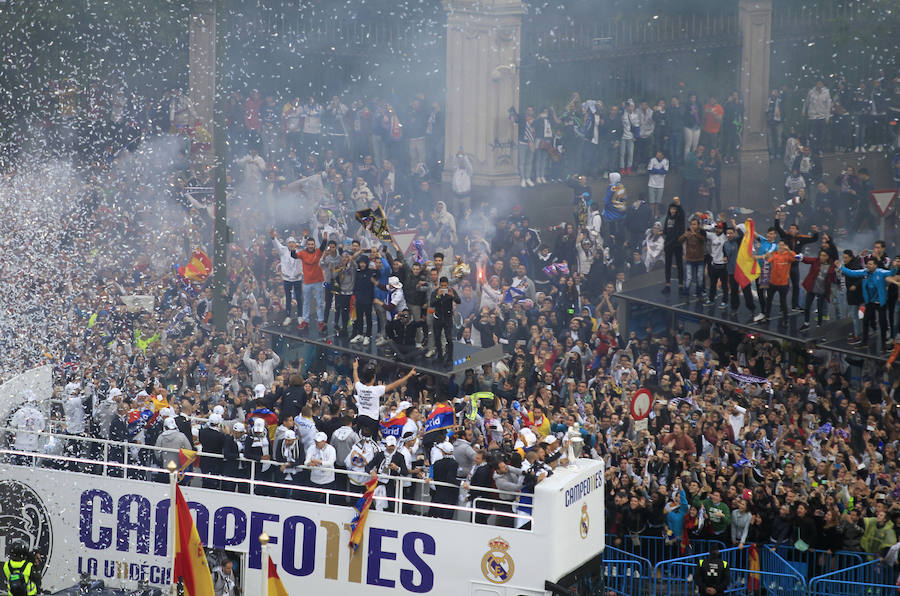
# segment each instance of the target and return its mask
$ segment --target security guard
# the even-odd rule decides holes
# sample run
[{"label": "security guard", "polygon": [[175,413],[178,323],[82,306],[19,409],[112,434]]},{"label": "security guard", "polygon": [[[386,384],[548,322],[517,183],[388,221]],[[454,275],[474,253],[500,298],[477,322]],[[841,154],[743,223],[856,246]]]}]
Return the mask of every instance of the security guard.
[{"label": "security guard", "polygon": [[720,553],[718,547],[713,546],[710,551],[708,559],[700,559],[698,565],[697,571],[694,575],[694,580],[701,596],[723,596],[730,585],[730,573],[727,562],[723,561]]},{"label": "security guard", "polygon": [[6,584],[7,594],[11,596],[34,596],[38,594],[40,578],[34,569],[34,563],[26,546],[20,542],[15,542],[10,547],[8,552],[9,560],[3,564],[4,579]]}]

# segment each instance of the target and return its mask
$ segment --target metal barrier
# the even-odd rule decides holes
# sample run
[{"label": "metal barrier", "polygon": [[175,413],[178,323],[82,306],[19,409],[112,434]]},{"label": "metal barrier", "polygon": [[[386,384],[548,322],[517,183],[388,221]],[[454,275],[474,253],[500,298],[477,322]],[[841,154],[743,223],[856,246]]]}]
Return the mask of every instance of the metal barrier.
[{"label": "metal barrier", "polygon": [[808,596],[884,596],[900,594],[900,587],[897,583],[897,568],[884,566],[879,558],[844,569],[838,570],[810,580]]},{"label": "metal barrier", "polygon": [[630,554],[649,560],[654,565],[659,562],[702,552],[708,552],[713,545],[717,545],[721,549],[726,549],[726,544],[718,540],[710,539],[691,539],[686,552],[683,556],[680,550],[680,540],[673,545],[665,545],[665,539],[660,536],[639,535],[639,544],[635,545],[629,534],[625,535],[620,544],[615,544],[619,537],[607,533],[605,543]]},{"label": "metal barrier", "polygon": [[806,551],[800,551],[790,545],[781,544],[775,547],[775,552],[808,580],[835,571],[855,566],[865,561],[863,554],[858,552],[846,551],[831,552],[824,550],[810,548]]},{"label": "metal barrier", "polygon": [[[105,475],[147,481],[165,479],[167,472],[160,465],[167,458],[177,458],[180,450],[73,435],[16,430],[10,434],[35,434],[42,440],[41,450],[45,450],[52,441],[56,443],[49,453],[0,448],[0,462],[39,468],[50,468],[94,475]],[[224,459],[223,455],[197,451],[198,459],[184,473],[185,482],[208,480],[225,492],[243,491],[261,495],[260,489],[274,497],[291,498],[305,493],[321,495],[330,502],[355,502],[360,493],[320,487],[310,483],[284,484],[256,478],[257,465],[264,463],[239,457],[239,461],[247,464],[247,478],[199,473],[205,459]],[[392,503],[405,514],[412,512],[426,512],[433,508],[451,510],[455,520],[474,523],[474,513],[493,515],[494,519],[509,518],[527,523],[533,521],[532,515],[481,507],[477,502],[471,506],[434,503],[425,499],[405,499],[402,490],[395,490],[396,497],[378,497]],[[382,479],[400,484],[409,483],[419,485],[424,497],[430,493],[429,487],[444,486],[465,490],[462,486],[436,481],[429,478],[402,477],[378,475]],[[511,492],[480,486],[471,489],[497,497],[501,494],[514,497],[514,501],[503,501],[510,505],[516,505],[519,496],[534,499],[534,493]],[[331,467],[336,476],[351,476],[359,473]],[[310,466],[298,465],[294,469],[303,470],[319,469]],[[481,498],[486,502],[493,502],[488,498]]]},{"label": "metal barrier", "polygon": [[603,553],[603,570],[607,594],[612,593],[628,596],[633,596],[645,593],[652,584],[651,577],[652,563],[647,559],[612,546],[606,546]]},{"label": "metal barrier", "polygon": [[[751,547],[739,548],[735,547],[721,550],[722,558],[728,565],[731,575],[731,581],[726,593],[741,596],[752,596],[758,594],[777,594],[781,596],[806,596],[806,579],[772,549],[765,547],[757,548],[759,570],[751,562]],[[665,594],[671,596],[694,596],[696,592],[694,581],[694,574],[701,559],[708,558],[709,553],[703,553],[657,563],[652,573],[654,584],[651,594]]]}]

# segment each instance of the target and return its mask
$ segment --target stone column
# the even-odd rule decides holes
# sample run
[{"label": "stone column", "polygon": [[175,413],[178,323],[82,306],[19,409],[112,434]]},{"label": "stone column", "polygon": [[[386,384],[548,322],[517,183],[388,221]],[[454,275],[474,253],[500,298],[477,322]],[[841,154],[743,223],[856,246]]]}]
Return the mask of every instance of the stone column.
[{"label": "stone column", "polygon": [[[447,28],[445,146],[445,163],[451,164],[460,146],[471,158],[474,170],[473,184],[491,186],[515,185],[518,181],[516,162],[516,127],[508,118],[509,107],[518,108],[521,23],[525,8],[521,0],[443,0],[448,17]],[[444,180],[452,178],[452,167],[444,170]]]},{"label": "stone column", "polygon": [[[190,21],[189,58],[189,94],[193,109],[198,119],[210,134],[213,134],[213,124],[215,93],[216,63],[216,17],[215,0],[192,0]],[[208,166],[212,161],[212,152],[210,150],[194,156],[195,163],[200,162]]]},{"label": "stone column", "polygon": [[744,101],[745,117],[740,155],[739,202],[741,207],[758,208],[768,213],[772,193],[769,183],[769,162],[767,148],[767,128],[765,112],[769,95],[771,43],[772,0],[739,0],[739,24],[742,34],[742,47],[740,81],[740,91]]}]

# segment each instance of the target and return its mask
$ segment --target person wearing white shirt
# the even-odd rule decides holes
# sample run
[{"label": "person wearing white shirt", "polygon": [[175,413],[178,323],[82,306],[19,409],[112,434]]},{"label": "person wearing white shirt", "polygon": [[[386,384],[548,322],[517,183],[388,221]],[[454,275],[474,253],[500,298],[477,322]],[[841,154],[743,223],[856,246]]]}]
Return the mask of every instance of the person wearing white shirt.
[{"label": "person wearing white shirt", "polygon": [[283,322],[283,326],[288,326],[292,319],[291,315],[294,299],[297,304],[297,315],[300,316],[302,305],[302,289],[303,283],[302,260],[292,258],[291,253],[299,249],[299,245],[293,236],[287,238],[287,247],[278,240],[276,232],[273,228],[270,233],[273,243],[279,255],[280,265],[285,295],[285,313],[286,317]]},{"label": "person wearing white shirt", "polygon": [[745,417],[746,409],[736,404],[738,403],[733,403],[729,415],[729,422],[733,430],[735,441],[739,440],[740,436],[740,432],[745,423]]},{"label": "person wearing white shirt", "polygon": [[40,443],[40,436],[34,433],[45,431],[46,425],[46,417],[37,409],[36,398],[31,390],[25,390],[25,404],[14,413],[10,421],[10,427],[16,430],[15,443],[15,449],[19,451],[27,451],[34,452],[38,451]]},{"label": "person wearing white shirt", "polygon": [[[334,469],[336,458],[336,451],[327,441],[327,435],[323,432],[317,432],[314,437],[314,445],[306,450],[305,465],[313,467],[310,471],[310,480],[313,486],[325,489],[333,488],[335,477]],[[323,492],[312,495],[317,502],[324,503],[326,498]]]},{"label": "person wearing white shirt", "polygon": [[302,408],[300,415],[294,418],[295,428],[303,445],[305,451],[307,451],[312,448],[317,433],[317,429],[312,414],[311,406],[307,405]]},{"label": "person wearing white shirt", "polygon": [[362,430],[368,430],[368,437],[373,435],[379,430],[380,408],[380,400],[383,395],[401,387],[417,372],[412,368],[405,376],[387,385],[375,385],[376,370],[374,366],[367,366],[360,377],[358,369],[359,364],[358,360],[354,360],[353,365],[354,395],[358,411],[358,422]]},{"label": "person wearing white shirt", "polygon": [[648,183],[648,195],[654,218],[660,217],[660,206],[663,196],[665,178],[669,168],[669,162],[661,150],[657,150],[655,157],[651,158],[648,167],[649,178]]}]

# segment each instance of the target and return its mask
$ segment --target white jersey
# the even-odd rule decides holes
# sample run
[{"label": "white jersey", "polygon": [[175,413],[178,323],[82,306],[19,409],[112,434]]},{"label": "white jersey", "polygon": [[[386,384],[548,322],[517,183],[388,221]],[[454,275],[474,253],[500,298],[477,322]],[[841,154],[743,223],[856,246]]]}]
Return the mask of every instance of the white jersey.
[{"label": "white jersey", "polygon": [[368,481],[370,476],[365,470],[366,465],[371,462],[375,455],[380,449],[370,438],[364,437],[354,445],[346,457],[344,463],[347,470],[354,473],[348,475],[349,482],[357,486],[362,486]]},{"label": "white jersey", "polygon": [[300,416],[294,417],[295,423],[295,427],[305,451],[309,451],[315,444],[315,434],[318,432],[313,419]]},{"label": "white jersey", "polygon": [[18,431],[15,438],[15,449],[22,451],[37,451],[39,444],[39,435],[33,434],[35,432],[41,432],[45,430],[46,424],[46,420],[44,416],[38,409],[31,405],[26,404],[16,411],[10,422],[10,426]]},{"label": "white jersey", "polygon": [[83,402],[81,396],[76,394],[65,400],[63,407],[65,415],[67,432],[71,434],[82,434],[86,432],[85,413]]},{"label": "white jersey", "polygon": [[380,401],[385,392],[386,388],[384,385],[367,386],[360,382],[355,383],[355,399],[359,414],[366,416],[376,421],[379,421],[380,411]]}]

